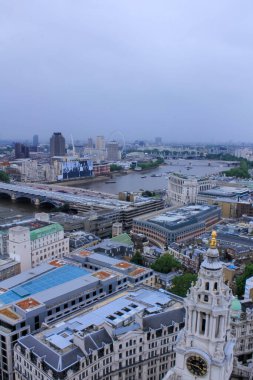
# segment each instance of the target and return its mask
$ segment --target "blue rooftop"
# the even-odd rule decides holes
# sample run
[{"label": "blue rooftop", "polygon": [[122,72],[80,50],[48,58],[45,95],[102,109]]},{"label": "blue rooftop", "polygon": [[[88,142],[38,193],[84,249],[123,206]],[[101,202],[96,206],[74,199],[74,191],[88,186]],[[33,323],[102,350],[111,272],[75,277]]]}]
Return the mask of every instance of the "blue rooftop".
[{"label": "blue rooftop", "polygon": [[8,304],[17,301],[21,299],[35,294],[65,283],[88,274],[91,273],[86,270],[81,268],[69,265],[65,265],[63,266],[52,270],[45,274],[41,275],[34,279],[14,287],[10,290],[0,295],[0,304]]}]

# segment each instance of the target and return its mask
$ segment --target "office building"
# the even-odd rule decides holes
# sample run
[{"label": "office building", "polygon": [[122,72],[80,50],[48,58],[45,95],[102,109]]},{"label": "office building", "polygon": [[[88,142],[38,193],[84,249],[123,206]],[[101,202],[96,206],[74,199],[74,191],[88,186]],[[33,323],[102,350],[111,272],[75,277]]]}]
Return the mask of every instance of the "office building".
[{"label": "office building", "polygon": [[208,178],[200,178],[193,176],[188,176],[177,174],[170,174],[168,180],[168,200],[169,204],[174,205],[194,204],[197,203],[197,197],[199,192],[205,191],[210,189],[215,186],[214,181]]},{"label": "office building", "polygon": [[107,143],[107,157],[108,161],[118,161],[120,157],[119,152],[119,147],[118,142],[114,141],[112,141]]},{"label": "office building", "polygon": [[25,158],[29,158],[29,148],[23,144],[19,143],[15,143],[14,150],[15,148],[15,159]]},{"label": "office building", "polygon": [[97,305],[96,309],[76,314],[70,318],[63,318],[60,326],[54,325],[40,333],[20,338],[15,349],[15,375],[17,379],[31,378],[35,380],[40,379],[51,379],[116,380],[145,379],[149,380],[162,378],[168,369],[174,366],[175,354],[173,350],[179,330],[184,326],[184,311],[180,303],[172,299],[169,295],[157,291],[140,288],[129,292],[119,297]]},{"label": "office building", "polygon": [[104,136],[97,136],[96,139],[96,143],[95,148],[98,150],[104,150],[105,148],[105,140]]},{"label": "office building", "polygon": [[107,296],[124,290],[129,284],[136,285],[143,283],[150,283],[153,278],[153,271],[147,268],[143,268],[120,260],[113,259],[101,254],[80,250],[73,252],[72,258],[66,258],[58,260],[53,260],[6,280],[1,282],[0,297],[0,344],[1,348],[0,367],[3,379],[13,380],[13,348],[18,338],[41,328],[43,323],[47,324],[62,318],[73,312],[89,306]]},{"label": "office building", "polygon": [[240,185],[234,186],[230,184],[223,184],[225,185],[213,187],[208,190],[203,190],[198,193],[197,200],[198,203],[207,204],[214,204],[219,205],[222,211],[222,218],[238,218],[244,215],[252,216],[253,214],[252,199],[253,193],[249,183],[249,186],[245,186]]},{"label": "office building", "polygon": [[7,279],[20,273],[21,272],[20,263],[17,262],[13,260],[8,257],[2,257],[0,260],[0,281],[6,280]]},{"label": "office building", "polygon": [[39,144],[39,137],[37,134],[33,136],[33,147],[36,147],[36,149]]},{"label": "office building", "polygon": [[90,148],[94,148],[94,146],[93,139],[90,137],[89,136],[87,143],[87,147]]},{"label": "office building", "polygon": [[155,145],[162,145],[162,138],[160,137],[155,137]]},{"label": "office building", "polygon": [[21,272],[35,267],[46,261],[60,258],[69,253],[69,238],[65,238],[63,227],[57,223],[51,223],[48,221],[47,214],[39,213],[41,214],[36,214],[36,217],[29,220],[24,220],[17,223],[3,224],[0,227],[0,248],[3,254],[8,254],[10,258],[21,264]]},{"label": "office building", "polygon": [[61,133],[59,132],[55,132],[50,139],[50,153],[51,157],[56,156],[65,156],[65,139]]},{"label": "office building", "polygon": [[181,207],[173,210],[169,209],[147,215],[140,216],[133,219],[133,225],[132,229],[134,233],[140,233],[145,235],[151,242],[164,248],[171,244],[173,242],[184,242],[200,235],[208,230],[213,225],[217,223],[220,219],[220,210],[218,206],[198,205],[188,205],[190,206]]}]

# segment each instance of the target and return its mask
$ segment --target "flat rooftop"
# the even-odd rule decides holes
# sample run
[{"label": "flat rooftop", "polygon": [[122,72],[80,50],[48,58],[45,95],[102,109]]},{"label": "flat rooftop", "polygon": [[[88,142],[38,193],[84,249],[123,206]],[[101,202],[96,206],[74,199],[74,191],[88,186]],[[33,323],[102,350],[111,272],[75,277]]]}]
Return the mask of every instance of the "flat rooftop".
[{"label": "flat rooftop", "polygon": [[66,318],[61,324],[51,328],[40,334],[46,342],[61,350],[63,350],[72,345],[73,333],[79,333],[84,334],[89,332],[95,326],[100,327],[106,322],[115,327],[122,326],[125,321],[132,319],[134,315],[145,310],[151,312],[156,311],[161,311],[170,304],[171,298],[166,294],[156,290],[141,289],[131,292],[127,295],[123,295],[116,299],[111,301],[109,300],[107,304],[99,307],[91,311],[81,313],[77,316],[73,318]]},{"label": "flat rooftop", "polygon": [[[158,213],[152,217],[146,219],[147,221],[156,224],[160,225],[164,227],[174,229],[181,226],[181,224],[190,223],[196,218],[196,219],[203,214],[203,215],[209,211],[216,208],[216,206],[202,205],[188,205],[190,206],[181,207],[174,210],[169,210],[164,212]],[[140,217],[141,220],[146,218],[144,217]],[[137,220],[139,218],[134,218]]]},{"label": "flat rooftop", "polygon": [[76,266],[66,265],[59,267],[52,265],[51,267],[52,269],[46,273],[39,275],[28,281],[26,281],[15,286],[0,295],[0,306],[22,300],[22,299],[44,291],[57,286],[62,285],[80,277],[90,274],[90,272],[84,269],[82,269]]},{"label": "flat rooftop", "polygon": [[63,231],[63,227],[58,223],[54,223],[46,222],[35,219],[32,219],[28,220],[22,220],[18,222],[16,222],[5,224],[0,225],[0,229],[2,234],[7,234],[10,228],[13,228],[20,229],[25,227],[30,229],[30,236],[31,240],[35,240],[60,231]]},{"label": "flat rooftop", "polygon": [[115,274],[114,273],[103,270],[99,270],[101,271],[97,271],[91,275],[97,278],[100,280],[106,280],[110,278],[115,277]]},{"label": "flat rooftop", "polygon": [[247,188],[238,187],[226,186],[220,186],[218,187],[212,188],[208,190],[200,192],[199,191],[199,195],[205,195],[221,197],[235,197],[243,195],[249,193],[249,189]]},{"label": "flat rooftop", "polygon": [[38,220],[34,218],[30,219],[22,219],[19,221],[15,221],[8,223],[4,223],[0,224],[0,230],[5,231],[9,229],[9,228],[21,226],[23,227],[27,227],[32,231],[41,228],[45,227],[51,224],[51,223]]}]

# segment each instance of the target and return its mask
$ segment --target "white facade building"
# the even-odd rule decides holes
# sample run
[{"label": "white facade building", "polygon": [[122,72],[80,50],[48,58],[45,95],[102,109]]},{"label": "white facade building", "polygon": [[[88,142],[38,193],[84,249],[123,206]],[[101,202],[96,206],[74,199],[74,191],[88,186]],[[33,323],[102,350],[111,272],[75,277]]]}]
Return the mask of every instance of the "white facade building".
[{"label": "white facade building", "polygon": [[196,285],[192,286],[185,300],[186,316],[185,328],[180,332],[176,347],[176,364],[174,368],[168,372],[164,380],[195,380],[198,378],[205,380],[229,380],[233,369],[233,352],[235,341],[231,335],[230,307],[233,298],[232,292],[223,280],[222,264],[219,260],[219,255],[216,245],[216,232],[213,232],[209,250],[207,252],[205,259],[202,263]]},{"label": "white facade building", "polygon": [[208,190],[215,185],[214,181],[207,178],[198,178],[194,176],[185,176],[177,174],[170,174],[168,180],[168,200],[171,205],[181,205],[193,203],[197,203],[197,196],[200,191]]},{"label": "white facade building", "polygon": [[184,311],[181,304],[171,300],[168,295],[154,290],[140,289],[122,295],[109,303],[103,302],[101,306],[87,312],[73,316],[69,319],[62,319],[60,326],[54,326],[36,335],[29,335],[21,339],[15,349],[15,379],[23,380],[27,379],[40,380],[60,379],[65,380],[152,380],[159,380],[175,363],[175,354],[173,350],[179,330],[184,324]]},{"label": "white facade building", "polygon": [[39,228],[31,230],[26,226],[17,226],[9,229],[9,256],[13,259],[21,264],[21,271],[24,271],[39,265],[44,262],[54,259],[58,259],[69,253],[69,238],[65,238],[63,227],[57,223],[50,224],[44,223],[44,225]]}]

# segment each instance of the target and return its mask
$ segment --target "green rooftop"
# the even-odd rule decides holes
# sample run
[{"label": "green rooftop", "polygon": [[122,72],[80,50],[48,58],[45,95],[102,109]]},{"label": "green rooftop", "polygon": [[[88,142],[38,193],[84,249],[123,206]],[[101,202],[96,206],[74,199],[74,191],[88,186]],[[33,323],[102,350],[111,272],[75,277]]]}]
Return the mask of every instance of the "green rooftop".
[{"label": "green rooftop", "polygon": [[122,233],[124,234],[121,234],[112,238],[111,240],[112,242],[116,242],[126,244],[130,246],[131,245],[133,245],[133,243],[130,237],[127,233]]},{"label": "green rooftop", "polygon": [[31,241],[47,236],[58,232],[63,231],[63,227],[58,223],[55,223],[39,228],[30,232],[30,237]]}]

